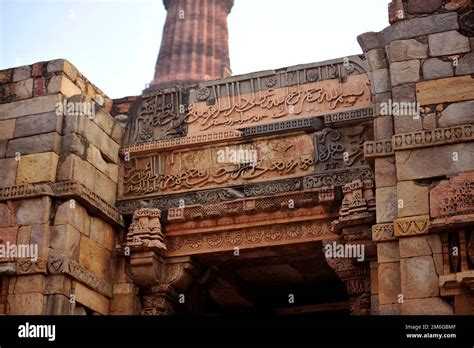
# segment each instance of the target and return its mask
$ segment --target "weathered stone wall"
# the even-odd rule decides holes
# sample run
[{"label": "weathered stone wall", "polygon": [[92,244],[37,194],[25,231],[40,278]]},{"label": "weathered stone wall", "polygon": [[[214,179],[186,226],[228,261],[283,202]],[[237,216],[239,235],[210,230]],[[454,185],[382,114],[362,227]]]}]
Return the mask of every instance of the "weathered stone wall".
[{"label": "weathered stone wall", "polygon": [[122,260],[113,255],[117,237],[124,225],[122,217],[114,207],[117,187],[119,163],[118,151],[124,128],[109,115],[113,102],[86,79],[67,60],[56,60],[0,71],[0,225],[0,238],[3,243],[38,246],[38,259],[34,261],[26,258],[0,260],[0,273],[2,277],[1,311],[7,314],[83,314],[87,313],[114,314],[133,313],[139,311],[135,298],[136,288],[126,276]]},{"label": "weathered stone wall", "polygon": [[472,277],[472,232],[473,194],[474,149],[473,136],[474,108],[474,41],[472,29],[472,4],[468,1],[396,0],[389,5],[391,26],[378,33],[366,33],[357,38],[369,62],[376,110],[374,124],[375,141],[365,143],[365,156],[374,161],[376,181],[377,223],[373,228],[373,240],[378,244],[378,284],[372,283],[373,295],[378,296],[379,305],[371,312],[383,314],[437,314],[472,313],[473,297],[470,292],[468,277]]}]

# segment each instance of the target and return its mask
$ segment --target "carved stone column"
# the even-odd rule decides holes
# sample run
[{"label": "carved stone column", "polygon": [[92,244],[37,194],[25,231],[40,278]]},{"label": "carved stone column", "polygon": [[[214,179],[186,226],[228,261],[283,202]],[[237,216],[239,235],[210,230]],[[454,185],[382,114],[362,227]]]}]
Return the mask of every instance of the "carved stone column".
[{"label": "carved stone column", "polygon": [[192,282],[193,277],[196,273],[196,268],[189,257],[173,258],[165,258],[164,253],[167,249],[165,238],[162,232],[160,219],[162,214],[159,209],[144,208],[136,211],[133,216],[132,223],[127,234],[125,246],[125,255],[129,254],[132,277],[136,284],[142,288],[143,295],[142,299],[142,315],[166,315],[176,313],[179,303],[185,303],[185,292]]},{"label": "carved stone column", "polygon": [[[323,241],[326,250],[333,248],[335,252],[331,253],[325,252],[326,259],[330,267],[334,269],[339,278],[345,283],[350,299],[351,315],[370,315],[371,309],[370,261],[375,259],[376,250],[371,238],[371,225],[374,220],[375,200],[373,192],[373,182],[369,180],[365,181],[357,180],[343,186],[344,196],[339,214],[339,219],[333,223],[334,230],[342,236],[342,244],[337,245],[338,241]],[[340,250],[342,255],[335,251]]]}]

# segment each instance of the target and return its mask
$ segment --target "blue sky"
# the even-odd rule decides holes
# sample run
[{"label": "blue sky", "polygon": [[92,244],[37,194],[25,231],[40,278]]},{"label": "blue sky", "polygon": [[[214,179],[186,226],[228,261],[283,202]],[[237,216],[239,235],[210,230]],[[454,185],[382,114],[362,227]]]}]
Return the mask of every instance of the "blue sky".
[{"label": "blue sky", "polygon": [[[161,41],[161,36],[166,13],[161,0],[0,0],[0,69],[60,58],[67,58],[92,82],[113,98],[139,94],[153,77],[154,67]],[[239,74],[325,60],[362,53],[355,37],[364,32],[381,30],[388,25],[387,12],[388,0],[236,0],[229,18],[229,39],[231,66],[234,74]]]}]

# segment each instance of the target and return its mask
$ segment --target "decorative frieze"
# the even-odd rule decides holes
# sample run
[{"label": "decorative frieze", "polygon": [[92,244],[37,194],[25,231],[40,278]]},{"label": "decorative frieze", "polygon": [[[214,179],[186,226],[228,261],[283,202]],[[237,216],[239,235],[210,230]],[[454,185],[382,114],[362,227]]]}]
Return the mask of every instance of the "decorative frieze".
[{"label": "decorative frieze", "polygon": [[403,134],[394,135],[393,140],[393,147],[395,151],[417,148],[434,146],[455,143],[471,141],[474,139],[474,129],[473,125],[465,125],[461,126],[458,126],[446,128],[440,128],[429,131],[421,131]]},{"label": "decorative frieze", "polygon": [[394,235],[397,237],[401,237],[417,235],[426,234],[428,233],[430,225],[430,219],[429,215],[421,215],[423,216],[418,216],[403,218],[396,219],[394,222]]},{"label": "decorative frieze", "polygon": [[355,167],[346,170],[342,170],[320,174],[307,176],[303,177],[303,189],[308,189],[317,188],[325,186],[342,186],[348,183],[358,179],[363,180],[374,180],[374,175],[371,169],[368,165],[364,165],[366,166]]},{"label": "decorative frieze", "polygon": [[238,130],[228,130],[212,133],[205,133],[192,136],[176,138],[172,139],[148,142],[129,146],[125,146],[120,149],[120,153],[123,157],[125,155],[143,154],[155,152],[162,150],[167,150],[188,147],[195,145],[201,145],[240,139],[242,138],[242,132]]},{"label": "decorative frieze", "polygon": [[224,216],[252,214],[262,212],[280,210],[288,210],[301,208],[307,206],[313,206],[325,202],[330,202],[334,200],[334,189],[326,187],[320,189],[294,193],[290,194],[284,194],[274,195],[267,197],[249,198],[214,204],[191,206],[187,206],[180,208],[171,208],[168,212],[168,221],[176,221],[211,218]]},{"label": "decorative frieze", "polygon": [[474,214],[474,173],[461,173],[451,179],[440,182],[437,186],[430,190],[430,214],[432,218],[445,218],[462,215]]},{"label": "decorative frieze", "polygon": [[341,112],[325,115],[324,116],[324,121],[325,125],[338,124],[348,122],[356,121],[360,121],[373,118],[374,112],[373,108],[365,108],[363,109],[356,110],[345,112]]},{"label": "decorative frieze", "polygon": [[297,179],[292,179],[270,182],[261,183],[245,185],[243,190],[246,197],[261,196],[273,195],[279,193],[297,191],[301,190],[302,186],[302,178],[295,178]]},{"label": "decorative frieze", "polygon": [[249,229],[236,230],[221,232],[174,236],[167,236],[169,248],[167,254],[169,256],[173,256],[199,254],[210,252],[249,248],[306,242],[315,241],[325,239],[337,238],[338,237],[330,232],[330,221],[309,221],[287,224],[260,226]]},{"label": "decorative frieze", "polygon": [[284,132],[305,131],[319,131],[324,127],[324,123],[322,119],[317,117],[312,118],[300,119],[261,125],[243,128],[242,130],[245,137],[268,135],[276,134]]},{"label": "decorative frieze", "polygon": [[38,273],[47,274],[47,261],[46,259],[38,258],[37,260],[27,259],[19,259],[17,262],[16,273],[21,275],[28,274],[34,274]]},{"label": "decorative frieze", "polygon": [[397,239],[394,234],[394,227],[393,223],[386,223],[382,224],[377,224],[372,226],[372,240],[375,242],[379,242],[392,241],[397,240]]},{"label": "decorative frieze", "polygon": [[22,184],[13,186],[5,187],[0,187],[0,201],[5,200],[12,200],[22,198],[35,197],[43,195],[48,195],[52,196],[54,194],[49,184]]},{"label": "decorative frieze", "polygon": [[367,160],[369,158],[384,157],[389,156],[394,154],[393,143],[392,145],[392,140],[383,140],[379,141],[366,141],[364,144],[364,156]]},{"label": "decorative frieze", "polygon": [[60,255],[55,257],[50,257],[48,260],[47,269],[50,274],[66,274],[94,290],[107,297],[110,298],[112,297],[112,285],[106,281],[96,276],[84,268],[76,262],[70,259],[63,255]]}]

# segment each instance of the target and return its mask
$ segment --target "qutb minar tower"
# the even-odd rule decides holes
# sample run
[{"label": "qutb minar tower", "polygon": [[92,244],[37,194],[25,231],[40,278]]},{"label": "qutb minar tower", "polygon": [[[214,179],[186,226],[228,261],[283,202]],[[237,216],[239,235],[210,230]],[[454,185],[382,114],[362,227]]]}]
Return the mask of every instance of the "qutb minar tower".
[{"label": "qutb minar tower", "polygon": [[233,0],[164,0],[164,5],[167,10],[167,16],[164,28],[161,46],[155,69],[154,78],[150,84],[152,88],[157,87],[161,88],[174,85],[184,85],[222,78],[231,75],[229,58],[227,17],[233,5]]}]

